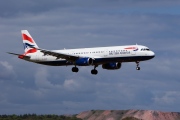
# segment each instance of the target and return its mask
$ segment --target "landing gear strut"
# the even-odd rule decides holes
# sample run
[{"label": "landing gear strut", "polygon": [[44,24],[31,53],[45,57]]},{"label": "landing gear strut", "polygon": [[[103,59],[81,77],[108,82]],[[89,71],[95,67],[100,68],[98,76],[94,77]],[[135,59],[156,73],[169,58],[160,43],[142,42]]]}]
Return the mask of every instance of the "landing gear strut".
[{"label": "landing gear strut", "polygon": [[139,61],[137,61],[136,64],[137,68],[136,66],[136,70],[140,70],[139,63]]},{"label": "landing gear strut", "polygon": [[98,65],[96,65],[95,64],[94,69],[91,70],[91,74],[95,75],[99,72],[96,70],[96,67],[98,67]]},{"label": "landing gear strut", "polygon": [[76,66],[72,68],[72,72],[78,72],[79,70]]}]

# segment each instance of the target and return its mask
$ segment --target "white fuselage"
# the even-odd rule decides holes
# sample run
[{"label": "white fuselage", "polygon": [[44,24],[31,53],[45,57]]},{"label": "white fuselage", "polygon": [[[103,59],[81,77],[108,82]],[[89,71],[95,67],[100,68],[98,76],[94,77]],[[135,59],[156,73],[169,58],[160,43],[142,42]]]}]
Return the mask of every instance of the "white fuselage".
[{"label": "white fuselage", "polygon": [[[104,47],[86,48],[76,49],[52,50],[53,52],[62,53],[70,55],[73,55],[81,57],[88,57],[94,59],[94,64],[100,64],[112,62],[132,62],[148,60],[154,57],[155,56],[154,52],[150,51],[146,46],[138,45],[129,45],[125,46],[120,46]],[[43,53],[39,51],[38,51],[35,53],[29,54],[30,58],[30,59],[27,60],[30,61],[42,64],[59,66],[64,65],[73,65],[73,63],[69,62],[66,60],[61,58],[57,59],[58,58],[50,55],[46,55]],[[53,63],[54,61],[54,65]]]}]

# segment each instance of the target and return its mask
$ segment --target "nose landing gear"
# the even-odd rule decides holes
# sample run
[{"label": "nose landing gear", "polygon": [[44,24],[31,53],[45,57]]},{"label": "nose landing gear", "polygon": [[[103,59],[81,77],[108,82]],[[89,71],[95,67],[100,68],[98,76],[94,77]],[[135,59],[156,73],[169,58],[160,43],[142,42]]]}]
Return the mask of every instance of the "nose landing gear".
[{"label": "nose landing gear", "polygon": [[139,63],[139,61],[137,61],[136,64],[136,70],[140,70]]}]

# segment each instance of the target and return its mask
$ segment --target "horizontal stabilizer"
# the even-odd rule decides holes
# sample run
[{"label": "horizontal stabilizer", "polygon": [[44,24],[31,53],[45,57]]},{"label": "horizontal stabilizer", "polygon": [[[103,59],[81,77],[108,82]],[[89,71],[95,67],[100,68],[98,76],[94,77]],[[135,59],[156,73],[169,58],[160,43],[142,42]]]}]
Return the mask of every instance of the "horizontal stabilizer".
[{"label": "horizontal stabilizer", "polygon": [[7,52],[8,54],[17,55],[18,56],[22,54],[10,53],[12,52]]},{"label": "horizontal stabilizer", "polygon": [[6,53],[18,56],[18,58],[23,59],[30,59],[30,56],[26,56],[26,55],[19,54],[8,52]]}]

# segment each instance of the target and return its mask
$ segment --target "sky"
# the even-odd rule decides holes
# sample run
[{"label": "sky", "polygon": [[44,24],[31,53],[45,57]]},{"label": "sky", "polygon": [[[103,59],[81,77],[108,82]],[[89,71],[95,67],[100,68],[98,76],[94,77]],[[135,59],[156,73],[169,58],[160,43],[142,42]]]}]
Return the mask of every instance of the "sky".
[{"label": "sky", "polygon": [[[129,109],[156,110],[167,112],[180,112],[180,63],[180,56],[179,52],[180,42],[180,0],[99,0],[55,0],[51,1],[47,0],[7,0],[5,1],[0,1],[0,43],[1,41],[0,53],[0,114],[24,114],[28,113],[45,114],[75,114],[89,110],[125,110]],[[49,49],[64,49],[107,46],[128,45],[136,44],[148,46],[157,55],[152,60],[140,62],[141,71],[136,71],[136,63],[122,63],[121,69],[117,70],[108,70],[102,69],[102,66],[98,66],[97,70],[99,71],[98,75],[91,75],[90,71],[94,66],[84,67],[79,67],[79,73],[72,73],[70,69],[74,66],[65,66],[59,67],[46,66],[24,61],[6,53],[7,52],[24,53],[21,35],[20,31],[24,29],[28,30],[40,48]]]}]

